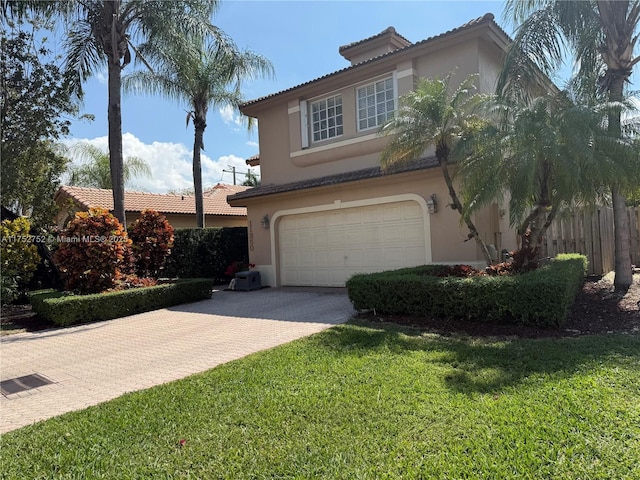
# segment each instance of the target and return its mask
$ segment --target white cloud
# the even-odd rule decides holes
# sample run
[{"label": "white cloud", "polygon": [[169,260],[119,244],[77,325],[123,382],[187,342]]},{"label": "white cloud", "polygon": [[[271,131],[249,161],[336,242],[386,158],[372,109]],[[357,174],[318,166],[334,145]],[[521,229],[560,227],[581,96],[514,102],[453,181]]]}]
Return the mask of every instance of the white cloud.
[{"label": "white cloud", "polygon": [[106,71],[104,70],[100,70],[95,74],[95,78],[99,83],[103,85],[107,85],[108,83],[108,76]]},{"label": "white cloud", "polygon": [[253,168],[246,165],[245,159],[232,154],[230,155],[222,156],[216,161],[223,166],[224,174],[222,178],[222,183],[234,184],[233,169],[235,166],[235,180],[238,185],[244,182],[246,178],[246,174],[249,170],[253,173],[259,176],[260,174],[259,168]]},{"label": "white cloud", "polygon": [[257,148],[259,147],[259,143],[255,141],[249,141],[248,140],[247,145],[252,147]]},{"label": "white cloud", "polygon": [[238,126],[242,126],[242,120],[240,114],[236,112],[234,108],[229,105],[224,106],[218,109],[220,115],[225,124],[234,124]]},{"label": "white cloud", "polygon": [[[165,193],[169,190],[180,190],[193,187],[192,164],[192,151],[183,144],[156,141],[151,144],[146,144],[130,133],[124,133],[123,138],[123,153],[125,157],[136,156],[146,161],[150,166],[152,173],[151,179],[141,177],[132,179],[126,189],[160,193]],[[233,174],[222,170],[230,170],[236,166],[236,180],[238,184],[244,182],[244,173],[248,170],[244,158],[232,154],[223,156],[214,160],[203,154],[201,158],[202,166],[203,188],[209,188],[220,182],[233,184]],[[69,146],[78,142],[88,142],[105,151],[109,150],[107,136],[90,139],[71,139],[64,142]],[[73,164],[80,164],[79,160],[71,155]],[[259,169],[251,168],[252,172],[259,174]]]}]

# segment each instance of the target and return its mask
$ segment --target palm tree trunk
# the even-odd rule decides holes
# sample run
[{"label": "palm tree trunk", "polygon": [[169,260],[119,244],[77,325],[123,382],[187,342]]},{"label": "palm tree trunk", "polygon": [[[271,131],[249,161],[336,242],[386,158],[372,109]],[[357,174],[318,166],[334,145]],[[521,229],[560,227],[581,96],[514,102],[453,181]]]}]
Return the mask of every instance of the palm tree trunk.
[{"label": "palm tree trunk", "polygon": [[520,261],[523,263],[517,267],[525,271],[529,269],[529,263],[538,263],[542,255],[542,245],[545,233],[551,224],[557,213],[557,208],[554,206],[547,216],[546,212],[549,208],[543,204],[538,204],[535,207],[523,222],[518,230],[521,239],[520,252]]},{"label": "palm tree trunk", "polygon": [[[615,268],[614,286],[617,291],[626,291],[632,283],[633,277],[630,250],[630,228],[629,221],[626,214],[625,199],[621,193],[617,185],[612,185],[612,193],[614,224]],[[625,78],[620,75],[615,75],[610,85],[609,92],[609,101],[621,101],[623,98],[623,91]],[[619,137],[621,134],[621,114],[619,111],[609,115],[609,132],[614,135]]]},{"label": "palm tree trunk", "polygon": [[463,208],[453,184],[452,178],[448,169],[448,162],[447,158],[448,154],[448,147],[445,145],[439,145],[436,150],[436,156],[440,164],[446,184],[448,188],[449,194],[452,200],[453,208],[458,211],[470,231],[469,238],[474,238],[477,244],[480,248],[488,267],[493,264],[490,254],[486,245],[480,236],[478,231],[471,219],[467,215],[463,215]]},{"label": "palm tree trunk", "polygon": [[193,152],[193,166],[194,192],[195,198],[196,224],[197,228],[204,228],[205,222],[203,203],[203,191],[201,165],[201,151],[203,147],[203,136],[206,125],[206,121],[199,118],[194,118],[195,134]]},{"label": "palm tree trunk", "polygon": [[626,291],[632,283],[633,277],[630,250],[630,226],[626,211],[626,205],[625,198],[616,186],[612,186],[612,193],[614,224],[615,265],[614,287],[618,291]]},{"label": "palm tree trunk", "polygon": [[[111,180],[114,205],[114,215],[126,229],[126,220],[124,200],[124,183],[122,137],[121,94],[121,73],[120,58],[115,47],[113,52],[107,53],[108,63],[108,136]],[[111,8],[113,12],[112,29],[116,30],[116,23],[117,6],[116,2],[107,2],[104,8]]]}]

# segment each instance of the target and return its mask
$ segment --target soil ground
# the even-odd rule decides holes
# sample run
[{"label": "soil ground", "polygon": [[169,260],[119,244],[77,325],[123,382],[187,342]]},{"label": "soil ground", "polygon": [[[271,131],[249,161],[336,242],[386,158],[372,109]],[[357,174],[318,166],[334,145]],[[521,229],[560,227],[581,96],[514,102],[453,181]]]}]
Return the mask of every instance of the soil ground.
[{"label": "soil ground", "polygon": [[[615,293],[613,287],[613,273],[600,277],[588,277],[577,297],[568,319],[562,327],[546,329],[515,325],[481,323],[462,320],[416,317],[375,315],[370,312],[359,316],[374,322],[388,322],[418,327],[423,330],[446,335],[467,335],[483,337],[490,336],[513,336],[527,338],[555,337],[615,333],[640,334],[640,272],[634,274],[634,283],[625,294]],[[0,333],[4,335],[25,331],[35,331],[55,327],[55,325],[32,314],[29,305],[3,305],[0,317]]]}]

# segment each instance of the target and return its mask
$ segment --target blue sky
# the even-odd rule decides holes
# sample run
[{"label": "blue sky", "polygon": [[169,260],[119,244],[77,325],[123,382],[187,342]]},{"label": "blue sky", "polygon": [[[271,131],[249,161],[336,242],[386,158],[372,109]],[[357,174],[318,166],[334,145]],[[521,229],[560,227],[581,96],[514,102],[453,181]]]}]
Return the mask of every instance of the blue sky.
[{"label": "blue sky", "polygon": [[[374,35],[391,26],[410,41],[416,42],[459,26],[488,12],[493,13],[498,23],[511,35],[513,28],[502,19],[503,2],[491,1],[265,1],[223,0],[213,22],[234,39],[239,47],[251,50],[268,58],[274,66],[276,78],[251,81],[244,83],[243,94],[249,100],[294,86],[348,66],[348,62],[338,54],[338,47]],[[191,167],[193,126],[185,127],[186,106],[160,97],[143,97],[124,94],[122,108],[124,143],[124,154],[139,156],[148,162],[153,172],[152,179],[135,179],[128,188],[160,193],[192,186]],[[204,140],[203,181],[207,188],[218,182],[233,183],[232,174],[221,171],[233,165],[240,171],[247,171],[244,159],[259,152],[257,131],[249,134],[246,128],[238,123],[237,112],[210,108]],[[107,150],[107,90],[105,69],[86,83],[83,113],[95,114],[95,122],[73,121],[70,143],[80,140],[89,141]],[[129,65],[123,73],[130,73],[133,69]]]}]

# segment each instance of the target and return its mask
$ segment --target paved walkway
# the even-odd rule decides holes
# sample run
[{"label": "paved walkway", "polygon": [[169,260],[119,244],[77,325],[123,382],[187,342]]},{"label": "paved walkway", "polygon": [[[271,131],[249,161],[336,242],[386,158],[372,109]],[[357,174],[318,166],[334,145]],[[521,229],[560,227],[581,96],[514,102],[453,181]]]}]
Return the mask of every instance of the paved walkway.
[{"label": "paved walkway", "polygon": [[212,299],[109,321],[61,329],[5,336],[0,339],[0,380],[6,380],[37,373],[55,383],[23,392],[0,396],[0,434],[44,419],[104,402],[126,393],[151,387],[207,370],[220,364],[312,334],[348,320],[354,312],[344,290],[307,290],[284,288],[244,292],[215,291]]}]

